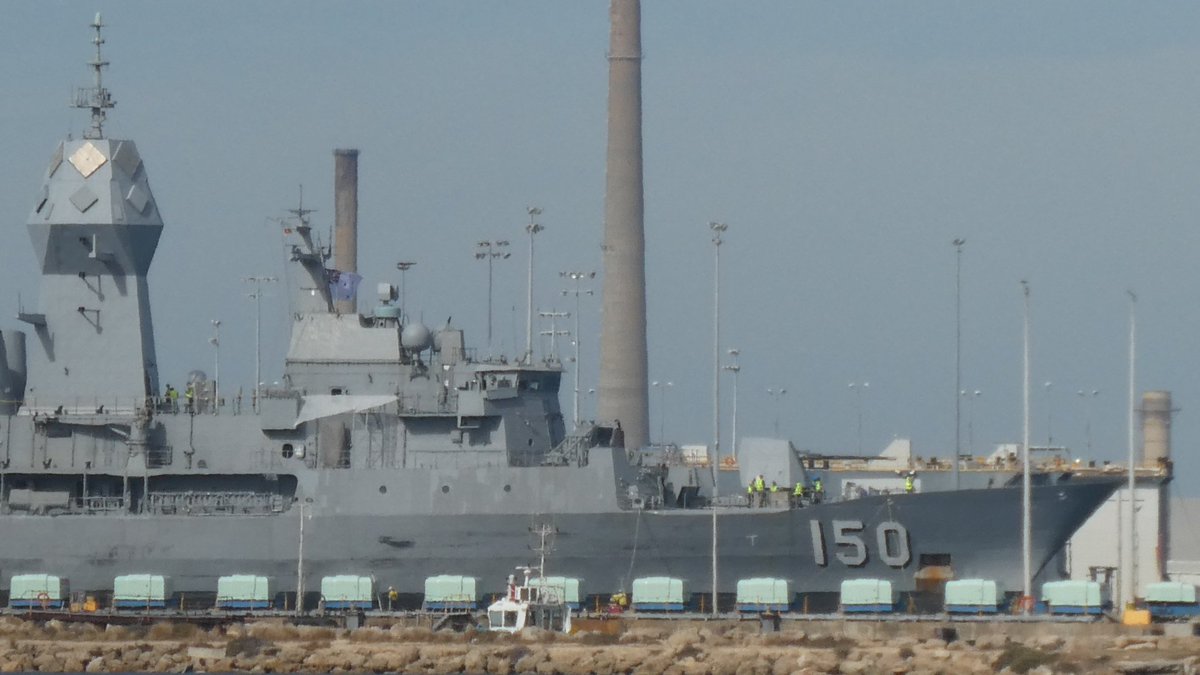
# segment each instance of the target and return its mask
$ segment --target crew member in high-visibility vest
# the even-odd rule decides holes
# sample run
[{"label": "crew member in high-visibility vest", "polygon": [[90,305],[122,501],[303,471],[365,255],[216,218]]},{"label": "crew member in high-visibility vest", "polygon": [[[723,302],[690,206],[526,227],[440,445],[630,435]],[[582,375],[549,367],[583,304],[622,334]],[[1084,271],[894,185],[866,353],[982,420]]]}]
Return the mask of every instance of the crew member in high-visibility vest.
[{"label": "crew member in high-visibility vest", "polygon": [[805,494],[805,487],[803,483],[798,481],[795,484],[792,495],[793,501],[793,505],[796,507],[802,507]]},{"label": "crew member in high-visibility vest", "polygon": [[823,500],[823,495],[824,493],[822,480],[820,476],[815,476],[813,482],[813,494],[812,499],[814,504],[819,503]]},{"label": "crew member in high-visibility vest", "polygon": [[911,473],[906,476],[905,481],[905,490],[906,494],[912,494],[915,490],[915,486],[914,477]]},{"label": "crew member in high-visibility vest", "polygon": [[747,507],[754,507],[754,482],[753,480],[748,484],[747,491]]},{"label": "crew member in high-visibility vest", "polygon": [[762,507],[765,503],[765,481],[763,476],[759,473],[754,482],[754,488],[757,498],[758,505]]}]

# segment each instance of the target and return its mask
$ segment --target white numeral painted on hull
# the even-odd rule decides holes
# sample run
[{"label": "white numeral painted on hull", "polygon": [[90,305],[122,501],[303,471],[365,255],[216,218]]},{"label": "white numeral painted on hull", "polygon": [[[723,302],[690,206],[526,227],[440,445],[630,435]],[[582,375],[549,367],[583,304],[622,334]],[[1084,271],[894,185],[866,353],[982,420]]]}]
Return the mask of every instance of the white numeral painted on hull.
[{"label": "white numeral painted on hull", "polygon": [[[835,520],[831,522],[836,558],[846,566],[857,567],[864,565],[868,559],[868,549],[862,535],[865,527],[861,520]],[[907,530],[903,525],[895,521],[883,521],[876,526],[876,542],[879,559],[890,567],[900,568],[905,566],[912,560]],[[821,523],[811,519],[810,524],[814,561],[819,566],[827,566],[828,558],[824,533]]]}]

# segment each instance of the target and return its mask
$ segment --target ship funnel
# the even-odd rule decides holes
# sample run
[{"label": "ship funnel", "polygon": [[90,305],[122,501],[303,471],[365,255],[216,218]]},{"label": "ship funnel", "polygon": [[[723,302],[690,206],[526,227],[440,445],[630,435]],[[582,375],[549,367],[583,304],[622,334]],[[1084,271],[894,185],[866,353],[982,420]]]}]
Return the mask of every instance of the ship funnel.
[{"label": "ship funnel", "polygon": [[[334,189],[335,205],[334,268],[341,272],[357,273],[358,161],[359,149],[334,149],[335,163]],[[345,314],[351,314],[357,311],[356,295],[348,299],[334,301],[335,311]]]},{"label": "ship funnel", "polygon": [[619,420],[624,430],[626,446],[636,448],[646,445],[649,439],[647,363],[643,172],[641,115],[641,91],[640,0],[612,0],[610,9],[611,27],[609,65],[608,133],[603,263],[604,269],[599,390],[597,418],[610,424]]},{"label": "ship funnel", "polygon": [[1143,466],[1153,468],[1164,466],[1171,458],[1171,433],[1172,403],[1170,391],[1148,391],[1143,393],[1142,402],[1143,452]]}]

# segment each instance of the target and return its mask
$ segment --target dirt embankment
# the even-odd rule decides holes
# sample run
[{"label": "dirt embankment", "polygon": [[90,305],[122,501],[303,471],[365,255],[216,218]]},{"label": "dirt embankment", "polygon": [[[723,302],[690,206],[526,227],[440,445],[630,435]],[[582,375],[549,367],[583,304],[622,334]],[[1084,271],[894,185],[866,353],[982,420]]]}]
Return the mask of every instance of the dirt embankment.
[{"label": "dirt embankment", "polygon": [[757,623],[680,626],[637,623],[616,634],[585,632],[570,636],[531,632],[516,636],[471,632],[453,633],[403,626],[349,630],[259,623],[206,631],[188,624],[159,624],[148,628],[65,624],[53,620],[42,625],[6,617],[0,620],[0,672],[39,671],[129,672],[133,671],[366,672],[511,674],[522,673],[689,675],[717,674],[750,675],[915,673],[980,674],[997,672],[1034,673],[1200,673],[1200,638],[1136,636],[1055,636],[1049,633],[1018,642],[1000,634],[953,641],[912,637],[866,638],[804,631],[804,626],[788,625],[781,633],[761,634]]}]

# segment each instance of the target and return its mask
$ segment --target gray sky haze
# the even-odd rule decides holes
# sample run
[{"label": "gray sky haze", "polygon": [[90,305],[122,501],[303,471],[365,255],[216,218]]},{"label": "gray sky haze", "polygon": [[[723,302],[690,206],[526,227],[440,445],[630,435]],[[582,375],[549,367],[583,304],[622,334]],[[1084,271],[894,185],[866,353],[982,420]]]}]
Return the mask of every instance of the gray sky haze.
[{"label": "gray sky haze", "polygon": [[[1200,249],[1200,6],[1194,3],[1034,2],[728,2],[644,0],[643,83],[651,379],[675,383],[664,395],[652,390],[651,432],[682,443],[707,443],[710,428],[712,256],[708,221],[729,223],[722,252],[724,347],[741,350],[739,433],[768,436],[775,420],[798,447],[832,453],[857,451],[857,397],[849,382],[871,382],[861,399],[863,450],[874,453],[895,437],[910,437],[918,454],[951,454],[954,436],[954,238],[963,237],[963,388],[983,393],[963,410],[963,443],[981,454],[1021,436],[1021,278],[1032,284],[1034,442],[1055,441],[1086,457],[1085,419],[1091,404],[1093,458],[1118,460],[1126,454],[1128,288],[1139,293],[1138,389],[1168,389],[1181,409],[1174,427],[1180,489],[1196,495],[1200,409],[1196,257]],[[166,226],[150,276],[161,376],[178,386],[189,369],[212,370],[211,319],[222,319],[222,387],[253,386],[254,312],[242,276],[284,273],[278,218],[297,203],[299,185],[321,231],[332,223],[332,149],[360,148],[360,307],[368,308],[376,281],[399,282],[395,261],[417,261],[407,278],[409,312],[438,327],[451,315],[475,348],[486,353],[486,267],[472,257],[476,240],[508,239],[514,256],[496,265],[496,351],[523,350],[527,205],[542,206],[536,277],[538,308],[573,311],[560,270],[599,270],[603,215],[608,5],[607,1],[252,3],[8,2],[0,28],[0,127],[7,131],[0,171],[0,210],[8,235],[0,249],[0,324],[15,328],[18,300],[36,306],[37,274],[25,226],[43,170],[58,140],[86,127],[87,113],[65,107],[72,87],[90,84],[91,14],[104,14],[108,85],[119,105],[110,112],[107,136],[137,140]],[[277,288],[264,331],[264,376],[278,380],[288,337],[286,300]],[[593,296],[583,302],[584,388],[595,387],[600,302]],[[571,380],[564,376],[562,406],[569,417]],[[776,408],[769,387],[789,390]],[[733,388],[725,379],[726,416]]]}]

